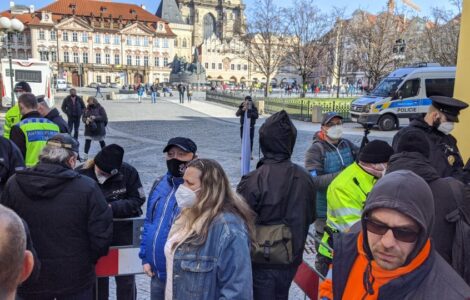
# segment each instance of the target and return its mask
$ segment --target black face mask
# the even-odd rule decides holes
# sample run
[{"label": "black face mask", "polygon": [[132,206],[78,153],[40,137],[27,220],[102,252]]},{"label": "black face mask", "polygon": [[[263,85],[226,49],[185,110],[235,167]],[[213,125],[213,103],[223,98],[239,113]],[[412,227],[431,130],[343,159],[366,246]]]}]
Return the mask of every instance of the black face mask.
[{"label": "black face mask", "polygon": [[186,171],[186,166],[188,162],[179,160],[177,159],[171,159],[166,161],[168,170],[171,175],[175,177],[183,177],[184,173],[185,169]]}]

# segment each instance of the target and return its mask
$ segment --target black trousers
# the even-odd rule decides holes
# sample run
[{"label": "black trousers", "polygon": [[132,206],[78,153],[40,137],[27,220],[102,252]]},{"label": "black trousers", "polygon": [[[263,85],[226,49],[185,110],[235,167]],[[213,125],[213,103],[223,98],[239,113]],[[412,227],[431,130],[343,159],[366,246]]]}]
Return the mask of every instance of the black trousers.
[{"label": "black trousers", "polygon": [[[135,275],[127,275],[125,276],[115,276],[116,284],[116,294],[117,300],[133,300],[137,299],[136,294]],[[108,300],[109,296],[109,278],[105,277],[103,278],[98,278],[97,283],[98,281],[98,298],[95,300]]]},{"label": "black trousers", "polygon": [[297,266],[287,266],[282,269],[270,269],[253,267],[253,286],[254,300],[288,300],[290,286],[295,276],[297,270]]},{"label": "black trousers", "polygon": [[[91,141],[93,140],[87,139],[85,141],[84,151],[87,155],[89,151],[91,146]],[[105,141],[99,141],[101,149],[102,149],[106,146]]]},{"label": "black trousers", "polygon": [[93,289],[94,288],[90,287],[86,289],[81,291],[74,294],[61,295],[55,294],[45,294],[38,296],[37,295],[32,297],[22,296],[18,294],[16,297],[16,300],[92,300],[93,298]]},{"label": "black trousers", "polygon": [[[250,142],[251,152],[253,152],[253,142],[254,138],[255,128],[254,126],[250,126]],[[243,126],[240,126],[240,138],[243,139]]]},{"label": "black trousers", "polygon": [[72,135],[72,129],[73,131],[73,136],[76,140],[78,139],[78,135],[80,123],[80,116],[69,116],[68,119],[68,123],[69,131]]}]

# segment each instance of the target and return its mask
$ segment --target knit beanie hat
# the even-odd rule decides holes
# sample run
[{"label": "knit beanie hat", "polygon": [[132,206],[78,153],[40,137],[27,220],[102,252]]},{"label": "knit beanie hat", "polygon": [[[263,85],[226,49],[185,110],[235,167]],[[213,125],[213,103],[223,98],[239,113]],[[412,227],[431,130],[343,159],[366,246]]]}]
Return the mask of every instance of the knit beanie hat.
[{"label": "knit beanie hat", "polygon": [[374,140],[368,143],[367,143],[361,151],[359,155],[359,161],[366,163],[387,163],[394,152],[393,149],[387,142],[379,140]]},{"label": "knit beanie hat", "polygon": [[406,152],[416,152],[420,153],[427,158],[431,157],[430,156],[430,145],[428,139],[421,133],[415,130],[404,133],[399,139],[396,147],[397,153]]},{"label": "knit beanie hat", "polygon": [[118,173],[123,161],[124,149],[120,146],[116,144],[111,144],[106,146],[96,155],[94,159],[96,166],[101,170],[109,174],[114,175]]}]

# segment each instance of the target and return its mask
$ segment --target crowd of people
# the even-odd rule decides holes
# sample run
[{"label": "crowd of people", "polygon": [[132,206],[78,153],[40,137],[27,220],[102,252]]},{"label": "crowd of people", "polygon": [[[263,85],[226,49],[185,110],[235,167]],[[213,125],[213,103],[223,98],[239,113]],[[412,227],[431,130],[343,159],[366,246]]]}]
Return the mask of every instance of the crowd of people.
[{"label": "crowd of people", "polygon": [[[125,149],[116,144],[105,145],[107,114],[94,97],[87,98],[87,104],[72,90],[62,105],[68,124],[42,99],[30,93],[26,84],[17,85],[18,108],[12,107],[5,125],[9,135],[0,139],[1,170],[0,225],[0,299],[109,299],[109,278],[96,278],[94,268],[99,258],[107,254],[110,246],[129,235],[129,228],[113,222],[113,218],[134,218],[143,215],[142,206],[147,202],[139,254],[143,272],[150,277],[151,299],[288,299],[290,286],[302,262],[307,236],[313,223],[317,254],[315,268],[322,278],[319,298],[326,299],[470,299],[470,256],[468,238],[470,231],[469,176],[451,132],[461,110],[467,108],[467,104],[452,98],[434,96],[427,116],[418,118],[396,135],[392,146],[381,140],[371,141],[360,149],[343,137],[342,117],[334,112],[325,114],[306,154],[304,167],[293,163],[291,158],[297,139],[297,130],[286,111],[273,114],[259,127],[259,145],[263,155],[254,170],[242,177],[234,191],[221,164],[213,159],[198,157],[198,145],[189,137],[172,137],[161,151],[165,154],[166,170],[155,174],[157,178],[148,193],[144,191],[138,171],[124,160]],[[137,292],[134,274],[115,277],[117,299],[136,299]],[[248,96],[237,111],[242,126],[249,117],[251,145],[258,111]],[[78,129],[81,119],[85,124],[85,163],[79,164]],[[100,142],[101,151],[89,160],[87,156],[92,139]]]}]

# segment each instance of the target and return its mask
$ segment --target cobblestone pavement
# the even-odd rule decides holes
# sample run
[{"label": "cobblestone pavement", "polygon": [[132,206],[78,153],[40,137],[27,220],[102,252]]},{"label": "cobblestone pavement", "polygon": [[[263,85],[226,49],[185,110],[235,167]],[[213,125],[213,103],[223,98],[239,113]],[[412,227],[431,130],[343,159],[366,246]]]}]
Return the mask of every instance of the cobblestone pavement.
[{"label": "cobblestone pavement", "polygon": [[[176,136],[184,136],[192,138],[197,144],[199,157],[216,159],[222,164],[229,177],[231,184],[235,187],[240,178],[240,152],[239,119],[234,116],[235,109],[208,103],[198,100],[180,105],[175,97],[171,99],[159,99],[156,104],[151,104],[147,98],[140,105],[135,100],[107,101],[101,101],[107,112],[109,121],[106,144],[115,143],[122,145],[126,150],[124,160],[136,167],[140,174],[147,195],[154,180],[166,172],[166,165],[162,151],[169,138]],[[308,123],[295,122],[298,129],[297,141],[292,158],[293,161],[302,165],[305,152],[311,143],[314,128],[319,127]],[[149,287],[151,281],[144,275],[137,275],[138,299],[150,299]],[[353,128],[346,130],[346,137],[351,139],[354,143],[359,144],[362,138],[362,130]],[[254,149],[254,159],[251,164],[251,170],[255,167],[259,155],[258,136],[256,131]],[[304,299],[303,293],[293,284],[290,295],[290,299]],[[391,134],[383,133],[373,133],[379,138],[391,142]],[[99,145],[96,141],[92,145],[90,157],[99,152]],[[115,299],[115,287],[114,280],[110,280],[111,299]],[[261,117],[257,125],[257,130],[263,122],[266,117]],[[306,255],[305,260],[312,262],[312,255]],[[61,102],[58,98],[56,105],[60,107]],[[80,135],[83,136],[83,123]],[[84,141],[80,138],[82,146]]]}]

